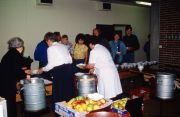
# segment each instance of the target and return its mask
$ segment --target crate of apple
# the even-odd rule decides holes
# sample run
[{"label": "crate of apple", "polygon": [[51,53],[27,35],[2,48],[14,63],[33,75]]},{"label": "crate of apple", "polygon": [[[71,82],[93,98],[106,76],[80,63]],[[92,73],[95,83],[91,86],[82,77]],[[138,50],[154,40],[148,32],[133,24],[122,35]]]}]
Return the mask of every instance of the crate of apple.
[{"label": "crate of apple", "polygon": [[127,102],[129,99],[130,98],[123,98],[123,99],[115,101],[114,103],[113,101],[112,107],[120,110],[124,110]]},{"label": "crate of apple", "polygon": [[87,97],[82,96],[78,96],[75,98],[73,98],[67,102],[67,105],[68,107],[73,109],[79,112],[89,112],[100,109],[104,106],[103,105],[108,101],[103,98],[98,100],[93,100]]}]

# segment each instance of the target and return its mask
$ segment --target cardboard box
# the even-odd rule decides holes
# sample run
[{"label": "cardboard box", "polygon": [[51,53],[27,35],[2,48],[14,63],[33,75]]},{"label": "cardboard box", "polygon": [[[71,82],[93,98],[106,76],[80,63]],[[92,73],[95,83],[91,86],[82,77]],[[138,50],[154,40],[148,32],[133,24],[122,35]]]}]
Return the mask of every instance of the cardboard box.
[{"label": "cardboard box", "polygon": [[[55,105],[55,112],[60,115],[62,116],[69,117],[85,117],[88,112],[78,112],[75,110],[68,107],[67,106],[65,101],[63,102],[57,102]],[[107,100],[109,101],[105,104],[99,109],[97,110],[100,110],[109,106],[111,106],[112,102],[112,100]]]},{"label": "cardboard box", "polygon": [[[128,111],[124,108],[125,109],[120,109],[120,106],[123,108],[121,104],[124,103],[123,104],[125,103],[126,104],[129,99],[130,98],[123,98],[115,101],[114,101],[112,105],[111,108],[112,111],[119,114],[120,116],[121,117],[130,117],[130,115]],[[118,108],[116,108],[113,106],[115,103],[118,104]],[[122,102],[123,103],[121,103],[121,102]]]},{"label": "cardboard box", "polygon": [[55,104],[55,112],[60,115],[62,116],[69,117],[86,117],[84,116],[88,113],[84,112],[78,112],[66,106],[66,102],[59,102]]},{"label": "cardboard box", "polygon": [[128,115],[128,111],[126,110],[122,110],[115,108],[112,107],[112,111],[117,113],[121,115],[122,116],[126,115],[127,113]]}]

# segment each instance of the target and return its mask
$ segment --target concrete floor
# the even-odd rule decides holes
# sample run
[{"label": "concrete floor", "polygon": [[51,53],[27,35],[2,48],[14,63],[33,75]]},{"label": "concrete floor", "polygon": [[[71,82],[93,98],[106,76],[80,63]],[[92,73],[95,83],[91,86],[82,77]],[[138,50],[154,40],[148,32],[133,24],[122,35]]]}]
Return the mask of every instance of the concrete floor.
[{"label": "concrete floor", "polygon": [[151,98],[151,99],[144,102],[144,117],[180,117],[180,90],[176,91],[176,92],[173,100],[165,100],[163,101],[156,98]]}]

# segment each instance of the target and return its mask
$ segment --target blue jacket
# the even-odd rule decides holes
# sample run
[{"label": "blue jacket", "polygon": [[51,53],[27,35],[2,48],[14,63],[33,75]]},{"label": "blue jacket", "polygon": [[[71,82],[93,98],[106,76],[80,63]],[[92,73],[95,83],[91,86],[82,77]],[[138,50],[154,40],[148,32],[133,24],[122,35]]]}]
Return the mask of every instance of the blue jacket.
[{"label": "blue jacket", "polygon": [[[111,53],[113,60],[117,62],[119,64],[121,64],[123,59],[123,55],[125,55],[127,51],[125,44],[121,41],[119,40],[118,42],[112,41],[109,42],[109,44],[111,48]],[[119,51],[122,53],[118,55],[118,62],[115,60],[117,55],[118,50]]]},{"label": "blue jacket", "polygon": [[43,67],[47,65],[47,50],[48,46],[46,42],[45,41],[41,41],[40,44],[39,42],[35,50],[34,55],[34,59],[38,61],[39,61],[39,68]]}]

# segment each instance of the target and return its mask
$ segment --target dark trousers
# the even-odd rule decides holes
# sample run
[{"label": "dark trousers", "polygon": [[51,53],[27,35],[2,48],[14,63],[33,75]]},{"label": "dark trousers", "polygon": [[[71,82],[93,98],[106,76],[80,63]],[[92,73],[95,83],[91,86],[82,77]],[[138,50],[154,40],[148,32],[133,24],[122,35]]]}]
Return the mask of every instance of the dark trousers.
[{"label": "dark trousers", "polygon": [[53,68],[52,72],[53,78],[53,88],[52,86],[53,94],[53,110],[54,108],[54,104],[57,102],[64,101],[68,101],[72,98],[74,97],[74,93],[73,80],[73,72],[72,65],[70,64],[65,64],[58,66],[54,68]]},{"label": "dark trousers", "polygon": [[123,62],[132,63],[134,63],[135,59],[135,57],[134,52],[130,52],[132,53],[126,53],[123,57]]},{"label": "dark trousers", "polygon": [[11,96],[13,95],[9,96],[5,99],[7,99],[7,107],[8,117],[17,117],[16,103],[16,96]]}]

